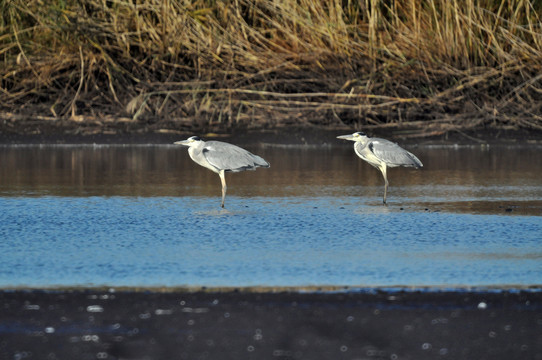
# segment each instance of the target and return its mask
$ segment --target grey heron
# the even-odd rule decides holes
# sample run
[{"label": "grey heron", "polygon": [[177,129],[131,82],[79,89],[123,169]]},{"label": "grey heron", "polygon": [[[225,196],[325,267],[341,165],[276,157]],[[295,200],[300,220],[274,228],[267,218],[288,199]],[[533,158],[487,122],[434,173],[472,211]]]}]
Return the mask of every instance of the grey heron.
[{"label": "grey heron", "polygon": [[222,198],[221,207],[224,208],[224,203],[227,189],[225,177],[225,172],[239,172],[247,170],[254,170],[258,167],[263,167],[267,168],[271,165],[262,158],[238,146],[224,142],[218,141],[204,141],[195,135],[185,140],[175,142],[174,144],[178,145],[189,146],[188,153],[192,160],[198,164],[218,174],[221,180],[222,188]]},{"label": "grey heron", "polygon": [[368,137],[364,132],[356,132],[349,135],[343,135],[336,137],[339,139],[354,141],[354,148],[355,152],[359,157],[380,170],[383,176],[385,182],[383,203],[386,204],[388,186],[387,173],[387,168],[402,166],[418,168],[423,167],[422,162],[413,154],[402,148],[397,144],[382,138],[374,138]]}]

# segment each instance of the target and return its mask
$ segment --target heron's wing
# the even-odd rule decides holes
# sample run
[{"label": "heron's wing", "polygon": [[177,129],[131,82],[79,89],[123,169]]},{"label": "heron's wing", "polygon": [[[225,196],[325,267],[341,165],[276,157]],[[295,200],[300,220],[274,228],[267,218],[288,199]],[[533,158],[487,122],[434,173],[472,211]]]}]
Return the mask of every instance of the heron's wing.
[{"label": "heron's wing", "polygon": [[220,170],[236,172],[246,170],[252,170],[258,167],[270,167],[269,163],[262,158],[249,152],[246,150],[235,145],[218,141],[207,141],[202,151],[202,153],[208,162],[213,166]]},{"label": "heron's wing", "polygon": [[375,138],[370,141],[367,145],[368,149],[379,159],[384,162],[390,167],[403,166],[419,168],[423,166],[422,162],[413,154],[402,148],[398,145],[387,140]]}]

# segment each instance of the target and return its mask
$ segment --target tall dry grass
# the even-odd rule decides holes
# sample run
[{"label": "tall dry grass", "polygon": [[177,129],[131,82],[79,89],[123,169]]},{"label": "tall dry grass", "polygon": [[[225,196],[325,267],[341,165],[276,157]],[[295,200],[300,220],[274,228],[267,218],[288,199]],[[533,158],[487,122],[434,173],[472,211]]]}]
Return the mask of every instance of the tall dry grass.
[{"label": "tall dry grass", "polygon": [[60,119],[87,122],[118,129],[223,130],[236,126],[260,128],[311,124],[332,127],[385,127],[417,135],[428,135],[486,127],[505,129],[513,128],[542,129],[542,2],[521,0],[234,0],[219,1],[146,0],[0,0],[0,110],[5,113],[39,115],[44,119]]}]

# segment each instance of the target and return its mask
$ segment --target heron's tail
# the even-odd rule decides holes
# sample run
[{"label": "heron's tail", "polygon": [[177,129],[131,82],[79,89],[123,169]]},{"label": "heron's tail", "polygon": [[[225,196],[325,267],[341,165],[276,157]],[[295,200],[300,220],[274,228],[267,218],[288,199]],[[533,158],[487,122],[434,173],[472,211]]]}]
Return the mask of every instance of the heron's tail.
[{"label": "heron's tail", "polygon": [[262,167],[269,168],[270,166],[270,164],[265,160],[259,156],[255,155],[253,155],[254,166],[257,167]]},{"label": "heron's tail", "polygon": [[417,168],[415,169],[423,167],[423,165],[421,161],[413,154],[409,152],[408,153],[408,154],[412,162],[409,166],[410,166]]}]

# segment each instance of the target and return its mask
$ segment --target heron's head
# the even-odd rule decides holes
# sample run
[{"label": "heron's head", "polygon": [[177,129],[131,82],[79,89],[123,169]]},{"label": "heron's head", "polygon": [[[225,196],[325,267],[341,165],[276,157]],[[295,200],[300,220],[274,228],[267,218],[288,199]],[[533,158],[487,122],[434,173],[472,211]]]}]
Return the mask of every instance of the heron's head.
[{"label": "heron's head", "polygon": [[189,138],[188,139],[175,142],[173,143],[177,145],[190,146],[196,145],[198,143],[203,141],[200,137],[196,136],[193,136]]},{"label": "heron's head", "polygon": [[355,133],[347,135],[343,135],[336,137],[339,139],[341,139],[353,141],[363,141],[363,140],[368,138],[368,137],[365,133],[361,132],[355,132]]}]

